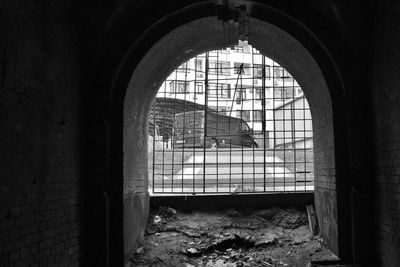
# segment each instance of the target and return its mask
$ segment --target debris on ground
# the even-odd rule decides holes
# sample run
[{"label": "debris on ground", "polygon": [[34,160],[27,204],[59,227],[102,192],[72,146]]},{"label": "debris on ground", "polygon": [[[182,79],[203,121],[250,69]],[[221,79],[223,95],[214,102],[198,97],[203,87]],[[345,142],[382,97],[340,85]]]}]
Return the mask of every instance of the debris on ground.
[{"label": "debris on ground", "polygon": [[267,233],[257,239],[254,245],[257,247],[263,247],[276,244],[278,240],[276,235],[272,233]]},{"label": "debris on ground", "polygon": [[139,254],[143,252],[143,247],[140,247],[136,249],[136,253]]},{"label": "debris on ground", "polygon": [[157,224],[161,222],[162,220],[160,216],[156,215],[155,217],[154,215],[154,224]]},{"label": "debris on ground", "polygon": [[183,213],[169,207],[161,207],[151,211],[145,235],[145,240],[142,246],[136,250],[131,260],[135,266],[198,266],[225,267],[264,266],[306,266],[314,253],[323,253],[326,249],[320,237],[313,239],[308,224],[308,218],[306,213],[292,209],[270,209],[250,211],[249,210],[241,211],[233,209],[228,209],[223,212],[201,212]]},{"label": "debris on ground", "polygon": [[302,225],[306,225],[308,224],[308,220],[307,215],[303,212],[293,209],[285,210],[276,208],[274,209],[263,210],[259,211],[257,215],[267,220],[272,221],[272,223],[278,226],[280,226],[286,229],[294,229]]}]

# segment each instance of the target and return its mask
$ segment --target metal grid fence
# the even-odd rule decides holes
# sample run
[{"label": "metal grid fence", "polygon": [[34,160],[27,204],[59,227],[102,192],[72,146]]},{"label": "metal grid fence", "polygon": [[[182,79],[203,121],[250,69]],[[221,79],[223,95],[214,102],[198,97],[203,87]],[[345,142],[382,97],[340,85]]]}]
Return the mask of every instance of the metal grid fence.
[{"label": "metal grid fence", "polygon": [[292,76],[282,67],[256,50],[246,43],[241,43],[236,47],[212,51],[197,56],[181,65],[169,76],[160,89],[154,102],[149,121],[149,162],[150,190],[152,194],[212,194],[257,193],[291,191],[308,191],[314,188],[313,136],[311,115],[307,101],[300,87]]}]

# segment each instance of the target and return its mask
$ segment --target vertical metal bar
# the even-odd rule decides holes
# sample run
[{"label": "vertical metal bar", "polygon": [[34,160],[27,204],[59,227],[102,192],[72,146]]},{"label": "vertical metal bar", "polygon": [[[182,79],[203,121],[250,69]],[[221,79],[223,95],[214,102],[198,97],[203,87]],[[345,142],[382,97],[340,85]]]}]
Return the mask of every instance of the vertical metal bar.
[{"label": "vertical metal bar", "polygon": [[[232,193],[232,138],[229,138],[229,192]],[[231,115],[234,101],[238,78],[237,77],[233,96],[230,91],[230,95],[232,96],[232,100],[230,110],[229,115],[228,128],[230,133],[231,129]],[[232,70],[234,75],[234,62],[233,65],[230,70],[230,73],[233,73],[231,72]],[[231,88],[228,89],[231,90]]]},{"label": "vertical metal bar", "polygon": [[261,101],[262,107],[262,124],[263,144],[263,177],[264,183],[263,182],[264,192],[266,191],[266,142],[265,144],[266,138],[266,107],[265,96],[266,98],[265,89],[265,81],[266,77],[265,68],[265,58],[262,54],[262,97]]},{"label": "vertical metal bar", "polygon": [[[216,74],[216,97],[217,101],[216,106],[217,111],[216,130],[216,134],[218,137],[219,122],[219,118],[218,114],[219,110],[218,108],[219,96],[219,86],[220,88],[219,79],[219,73],[221,69],[221,75],[222,73],[222,62],[219,62],[219,50],[217,50],[216,69],[217,67]],[[216,192],[218,192],[219,186],[218,167],[218,150],[216,147],[216,156],[215,154],[216,160]]]},{"label": "vertical metal bar", "polygon": [[304,98],[303,99],[303,137],[304,143],[303,141],[303,146],[304,168],[304,188],[306,191],[307,187],[307,158],[306,139],[306,111],[305,103],[306,99],[303,93]]},{"label": "vertical metal bar", "polygon": [[276,135],[277,137],[276,129],[276,125],[275,106],[275,100],[276,102],[275,92],[276,88],[275,87],[275,83],[276,73],[275,68],[275,63],[273,60],[272,65],[272,73],[273,71],[272,80],[273,88],[272,92],[273,96],[273,114],[274,132],[274,137],[273,160],[273,191],[276,191]]},{"label": "vertical metal bar", "polygon": [[[162,150],[162,175],[161,179],[162,187],[162,192],[164,192],[164,179],[165,163],[164,165],[165,161],[165,150],[163,145]],[[162,115],[165,122],[165,120],[166,112],[165,114],[165,111]],[[164,87],[164,93],[166,90],[166,83]],[[155,144],[154,147],[155,151],[157,151],[156,148]],[[155,110],[156,113],[156,111],[158,112],[159,109]],[[154,118],[156,118],[158,117],[158,113],[157,113],[157,117]],[[156,155],[155,153],[154,157]]]},{"label": "vertical metal bar", "polygon": [[[250,115],[252,119],[251,118],[253,133],[253,139],[254,137],[254,127],[255,113],[255,109],[254,105],[256,93],[256,89],[254,85],[255,76],[254,73],[255,68],[254,65],[254,48],[251,49],[251,53],[252,63],[251,62],[252,70],[252,93],[253,91],[252,98],[252,106],[251,115]],[[252,147],[252,163],[253,181],[253,189],[254,193],[256,191],[255,178],[256,167],[255,166],[255,149],[253,144]]]},{"label": "vertical metal bar", "polygon": [[[165,149],[163,145],[162,150],[162,171],[163,169],[162,174],[162,181],[163,187],[162,191],[164,192],[164,176],[165,166],[164,168],[165,164]],[[164,111],[163,116],[164,121],[165,121],[165,117],[166,115]]]},{"label": "vertical metal bar", "polygon": [[[229,141],[229,192],[231,192],[232,184],[232,138],[230,138]],[[231,129],[230,124],[229,122],[229,129]]]},{"label": "vertical metal bar", "polygon": [[[297,151],[296,144],[296,139],[297,135],[296,126],[296,109],[295,102],[293,102],[294,106],[294,107],[292,110],[292,133],[293,139],[292,137],[293,151],[293,155],[294,175],[294,191],[297,191],[297,166],[296,149]],[[295,98],[295,90],[294,79],[292,76],[292,95],[293,101]]]},{"label": "vertical metal bar", "polygon": [[153,160],[152,173],[152,192],[155,193],[155,160],[156,154],[155,137],[155,132],[156,116],[155,111],[157,104],[156,106],[157,99],[155,99],[155,100],[152,107],[153,114],[153,152],[152,150],[153,157],[152,162]]},{"label": "vertical metal bar", "polygon": [[208,120],[207,122],[208,104],[208,92],[209,86],[208,82],[209,62],[209,52],[206,52],[205,67],[205,102],[204,121],[204,132],[203,151],[203,193],[205,193],[206,185],[206,155],[207,135],[207,126]]},{"label": "vertical metal bar", "polygon": [[182,174],[181,185],[181,193],[185,192],[184,191],[184,179],[185,173],[184,169],[185,167],[184,163],[185,159],[185,146],[186,142],[185,135],[187,120],[186,116],[188,115],[186,114],[187,108],[187,74],[189,61],[187,61],[183,64],[185,64],[185,71],[184,69],[185,76],[183,89],[184,99],[184,107],[183,126],[183,140],[184,140],[182,148],[181,163],[181,170]]},{"label": "vertical metal bar", "polygon": [[[243,119],[243,104],[245,99],[244,97],[245,93],[244,93],[246,89],[243,88],[243,77],[241,74],[240,79],[240,86],[241,106],[240,111],[241,109],[241,116],[240,114],[241,119],[242,121]],[[243,141],[242,137],[239,138],[241,138],[240,142],[241,146],[241,159],[242,157],[241,166],[241,172],[242,176],[241,183],[241,188],[243,191],[244,187],[244,172],[243,153]],[[241,120],[239,128],[241,132],[242,130],[242,122]],[[242,68],[241,69],[243,70],[243,61],[242,64]],[[242,134],[242,132],[239,133]]]},{"label": "vertical metal bar", "polygon": [[[173,146],[172,153],[172,160],[171,165],[172,163],[171,172],[171,194],[174,190],[173,191],[174,185],[174,177],[175,157],[175,146]],[[173,89],[174,100],[174,105],[173,112],[174,120],[175,122],[176,114],[176,104],[177,94],[176,90],[178,78],[177,77],[177,70],[175,70],[175,79]]]},{"label": "vertical metal bar", "polygon": [[280,69],[278,70],[282,71],[282,84],[283,82],[282,89],[282,101],[283,107],[282,105],[283,113],[283,153],[284,157],[283,162],[283,191],[285,191],[286,181],[286,161],[287,157],[286,150],[286,108],[285,101],[286,103],[285,92],[285,79],[283,67],[279,67]]},{"label": "vertical metal bar", "polygon": [[193,161],[192,167],[193,171],[192,188],[192,193],[195,194],[195,176],[196,174],[195,169],[196,159],[195,155],[196,149],[195,150],[196,144],[196,134],[197,130],[196,119],[196,105],[197,99],[196,95],[197,85],[197,67],[198,57],[196,56],[194,60],[194,87],[193,116],[193,142],[193,153],[192,157]]}]

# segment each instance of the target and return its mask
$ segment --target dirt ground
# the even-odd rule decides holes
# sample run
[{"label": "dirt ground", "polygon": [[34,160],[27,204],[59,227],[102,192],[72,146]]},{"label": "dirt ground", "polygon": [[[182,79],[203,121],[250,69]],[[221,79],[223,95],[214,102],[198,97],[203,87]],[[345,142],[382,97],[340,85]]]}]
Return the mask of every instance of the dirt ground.
[{"label": "dirt ground", "polygon": [[246,211],[238,211],[231,209],[220,212],[199,212],[183,213],[167,207],[161,207],[156,210],[151,211],[144,242],[135,252],[131,260],[134,266],[183,266],[187,267],[198,266],[232,267],[249,266],[307,266],[313,253],[320,253],[326,249],[319,238],[311,238],[306,213],[293,210],[274,209]]}]

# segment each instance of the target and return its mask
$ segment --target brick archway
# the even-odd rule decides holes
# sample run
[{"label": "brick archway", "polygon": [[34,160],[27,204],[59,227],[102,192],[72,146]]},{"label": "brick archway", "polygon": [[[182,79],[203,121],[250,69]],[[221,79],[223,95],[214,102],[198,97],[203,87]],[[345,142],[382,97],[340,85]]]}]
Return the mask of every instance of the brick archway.
[{"label": "brick archway", "polygon": [[[171,30],[160,39],[152,42],[151,50],[147,49],[143,58],[135,53],[135,47],[141,46],[139,41],[129,51],[119,66],[119,71],[114,78],[112,91],[114,96],[111,101],[110,117],[110,176],[123,178],[123,183],[113,182],[110,200],[110,232],[114,236],[108,242],[115,244],[110,249],[110,258],[118,258],[122,250],[127,263],[130,253],[143,234],[148,210],[149,197],[147,191],[147,121],[152,101],[161,83],[172,70],[185,61],[199,53],[231,45],[237,42],[239,34],[227,34],[222,21],[215,16],[206,16],[184,24],[178,27],[172,25]],[[268,22],[262,16],[255,14],[249,21],[249,42],[267,56],[277,61],[289,71],[297,79],[309,101],[313,120],[314,136],[316,185],[315,194],[317,211],[324,236],[330,248],[340,256],[345,255],[347,238],[338,239],[341,232],[336,188],[337,180],[337,169],[344,169],[346,160],[343,156],[338,163],[336,154],[343,155],[347,144],[336,145],[334,141],[338,133],[334,133],[334,125],[342,120],[342,113],[338,107],[343,95],[340,78],[331,59],[311,33],[304,29],[300,32],[318,57],[314,57],[305,46],[290,34]],[[289,25],[301,28],[295,21],[285,21]],[[151,42],[151,38],[147,35],[140,42]],[[115,229],[123,225],[124,232]],[[327,64],[321,71],[321,63]],[[123,108],[112,109],[122,104]],[[160,27],[167,27],[161,21]],[[325,76],[329,76],[328,85]]]}]

